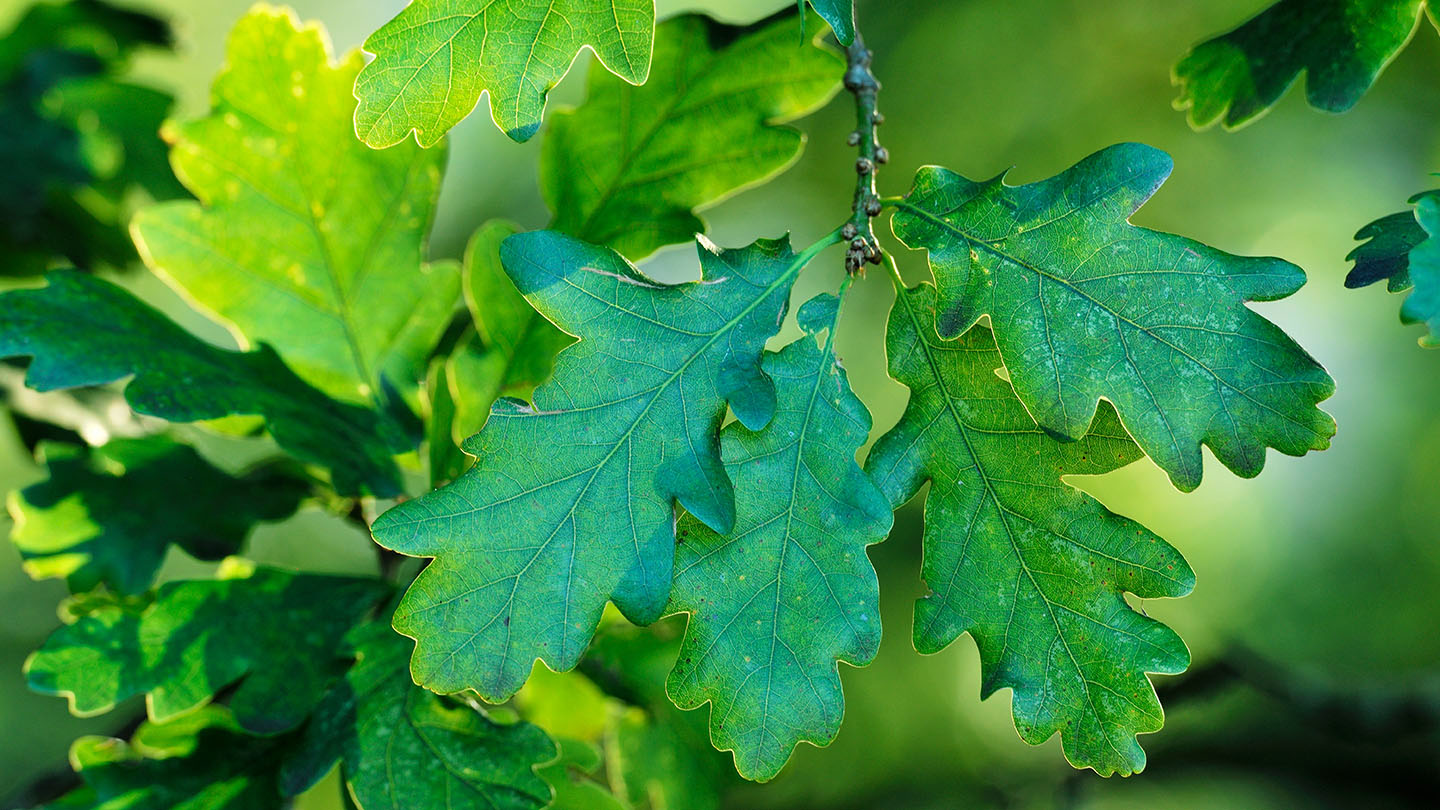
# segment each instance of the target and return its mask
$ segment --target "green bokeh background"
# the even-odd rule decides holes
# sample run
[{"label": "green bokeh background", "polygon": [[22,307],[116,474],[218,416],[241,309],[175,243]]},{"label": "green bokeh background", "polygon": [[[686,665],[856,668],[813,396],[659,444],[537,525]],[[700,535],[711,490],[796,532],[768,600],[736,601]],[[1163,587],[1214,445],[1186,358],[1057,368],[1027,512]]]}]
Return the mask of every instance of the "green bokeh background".
[{"label": "green bokeh background", "polygon": [[[1290,300],[1257,306],[1309,349],[1337,379],[1338,392],[1325,406],[1340,422],[1333,449],[1298,460],[1272,453],[1260,478],[1242,482],[1210,458],[1200,490],[1183,496],[1148,461],[1081,484],[1115,510],[1144,522],[1183,551],[1200,580],[1192,597],[1142,606],[1180,630],[1202,671],[1217,660],[1238,661],[1249,679],[1286,686],[1281,695],[1220,679],[1214,690],[1172,696],[1165,731],[1146,738],[1150,769],[1136,778],[1104,780],[1066,766],[1056,739],[1034,749],[1020,742],[1010,723],[1008,691],[980,704],[977,656],[968,638],[936,656],[920,657],[909,644],[910,601],[920,594],[918,511],[905,509],[890,540],[872,552],[882,578],[886,640],[872,667],[843,670],[848,713],[838,740],[828,750],[802,746],[781,778],[763,787],[741,787],[728,798],[735,808],[1182,807],[1420,807],[1440,786],[1440,639],[1436,619],[1440,601],[1440,353],[1416,348],[1418,330],[1398,325],[1398,297],[1341,287],[1355,229],[1395,209],[1440,167],[1440,35],[1428,24],[1354,111],[1341,117],[1311,111],[1294,91],[1266,118],[1239,133],[1193,132],[1171,107],[1170,65],[1195,41],[1234,24],[1265,4],[1259,0],[878,0],[860,3],[861,26],[876,56],[891,164],[881,174],[882,193],[903,194],[915,167],[933,162],[979,178],[1013,167],[1011,183],[1044,178],[1114,141],[1144,141],[1175,156],[1174,177],[1134,219],[1138,224],[1181,233],[1232,252],[1283,256],[1305,267],[1311,282]],[[29,581],[8,545],[0,563],[0,797],[61,764],[72,737],[117,728],[121,715],[73,720],[61,700],[27,694],[19,667],[54,625],[61,586]],[[802,161],[774,183],[736,197],[708,213],[716,242],[738,245],[788,228],[803,245],[843,220],[853,188],[853,152],[843,144],[854,114],[842,97],[801,124],[811,139]],[[473,228],[494,215],[538,227],[548,219],[535,184],[538,143],[513,145],[480,113],[453,131],[451,164],[432,245],[436,257],[456,256]],[[178,93],[182,117],[203,113],[227,30],[251,0],[151,0],[133,4],[172,13],[182,40],[178,56],[148,56],[138,68],[145,80]],[[838,344],[856,390],[874,412],[877,435],[898,419],[906,394],[885,376],[880,339],[892,292],[878,271],[852,292]],[[259,532],[249,554],[264,561],[336,572],[372,570],[374,557],[362,534],[317,510]],[[339,47],[352,47],[402,7],[402,0],[294,0],[301,17],[325,22]],[[728,20],[748,21],[790,4],[785,0],[660,1],[662,15],[696,7]],[[38,480],[39,473],[15,438],[0,431],[0,487],[7,490]],[[802,279],[800,296],[836,285],[842,271],[838,251]],[[664,278],[694,272],[690,249],[667,249],[648,268]],[[180,304],[162,285],[141,275],[129,283],[173,312]],[[552,95],[552,105],[580,101],[582,67]],[[892,242],[907,278],[925,277],[924,259]],[[0,31],[27,2],[2,0]],[[192,314],[184,321],[219,341],[224,334]],[[316,793],[303,806],[328,809],[329,795]],[[1396,695],[1409,695],[1406,712],[1390,711]],[[169,572],[193,571],[195,564],[175,559]]]}]

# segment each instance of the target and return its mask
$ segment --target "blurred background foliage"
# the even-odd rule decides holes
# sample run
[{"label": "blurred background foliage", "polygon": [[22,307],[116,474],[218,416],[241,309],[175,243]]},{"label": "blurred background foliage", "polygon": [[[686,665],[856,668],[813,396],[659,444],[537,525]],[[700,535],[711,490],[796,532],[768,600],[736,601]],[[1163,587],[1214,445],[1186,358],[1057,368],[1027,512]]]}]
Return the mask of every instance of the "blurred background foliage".
[{"label": "blurred background foliage", "polygon": [[[1353,231],[1427,186],[1440,161],[1440,39],[1428,24],[1354,111],[1342,117],[1316,113],[1293,91],[1265,119],[1237,133],[1193,132],[1171,107],[1170,66],[1190,45],[1259,11],[1260,0],[928,0],[861,0],[858,14],[883,87],[884,139],[893,157],[881,176],[882,194],[903,194],[916,166],[939,163],[971,177],[992,176],[1012,166],[1011,183],[1044,178],[1114,141],[1144,141],[1175,156],[1175,176],[1135,218],[1137,224],[1178,232],[1231,252],[1282,256],[1305,267],[1311,282],[1290,300],[1258,306],[1319,358],[1339,383],[1328,409],[1341,425],[1333,449],[1298,460],[1272,454],[1260,478],[1243,482],[1208,458],[1205,484],[1183,496],[1147,461],[1080,484],[1116,511],[1140,520],[1185,552],[1199,576],[1194,596],[1142,606],[1180,631],[1195,655],[1190,675],[1156,679],[1168,712],[1164,732],[1145,738],[1149,770],[1130,780],[1103,780],[1068,768],[1056,740],[1030,749],[1012,731],[1008,691],[980,704],[977,656],[968,638],[931,658],[915,655],[909,640],[911,601],[920,594],[918,510],[903,509],[890,540],[871,551],[882,580],[886,638],[877,662],[862,671],[842,667],[848,712],[838,740],[825,751],[803,745],[783,774],[769,786],[736,785],[725,804],[734,808],[1183,807],[1431,807],[1440,787],[1440,436],[1440,355],[1415,347],[1418,330],[1397,324],[1398,300],[1377,289],[1346,291],[1342,284]],[[28,580],[13,549],[0,555],[0,777],[0,797],[62,765],[68,745],[78,734],[116,732],[124,712],[87,720],[69,718],[64,701],[27,693],[21,663],[55,625],[62,584]],[[851,200],[853,151],[843,143],[854,115],[844,97],[799,124],[811,137],[802,161],[770,185],[738,196],[707,213],[715,242],[737,245],[789,229],[802,246],[843,221]],[[497,215],[537,228],[548,220],[535,180],[540,138],[514,145],[480,112],[457,127],[432,247],[435,258],[458,256],[473,229]],[[131,5],[169,15],[177,25],[178,53],[141,53],[132,78],[177,95],[175,115],[203,114],[227,30],[252,0],[137,0]],[[854,386],[875,414],[875,436],[894,423],[904,406],[904,389],[886,378],[880,338],[892,295],[886,275],[876,271],[852,294],[837,344]],[[374,551],[353,525],[313,507],[284,523],[260,527],[246,555],[263,562],[329,572],[373,572]],[[324,21],[340,49],[351,48],[403,7],[403,0],[292,0],[302,18]],[[787,0],[659,1],[661,15],[696,8],[728,21],[749,21],[792,3]],[[0,426],[0,489],[13,490],[43,477],[15,430]],[[219,343],[230,339],[139,270],[122,282]],[[695,272],[691,248],[671,248],[652,259],[647,271],[674,280]],[[839,282],[839,252],[803,277],[796,301]],[[181,427],[209,457],[235,465],[229,441]],[[583,70],[577,67],[552,97],[552,105],[574,104],[581,98]],[[170,578],[209,569],[175,551],[164,568]],[[925,275],[923,259],[890,241],[908,279]],[[3,0],[0,29],[6,31],[29,2]],[[328,782],[301,805],[327,809],[336,791]]]}]

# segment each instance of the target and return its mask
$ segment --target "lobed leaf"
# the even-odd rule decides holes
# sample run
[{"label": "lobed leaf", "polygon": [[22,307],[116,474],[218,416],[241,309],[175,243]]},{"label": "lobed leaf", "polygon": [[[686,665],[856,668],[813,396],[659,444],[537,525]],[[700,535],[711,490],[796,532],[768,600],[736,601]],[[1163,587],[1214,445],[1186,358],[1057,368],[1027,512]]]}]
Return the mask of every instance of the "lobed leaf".
[{"label": "lobed leaf", "polygon": [[165,129],[177,175],[200,200],[163,204],[140,212],[132,229],[146,263],[206,312],[229,327],[241,345],[272,344],[301,377],[337,398],[361,401],[378,395],[386,383],[403,392],[419,386],[428,357],[460,300],[460,274],[453,264],[424,265],[425,243],[439,191],[446,151],[404,147],[377,153],[355,140],[350,123],[356,104],[350,92],[362,61],[357,51],[334,63],[323,31],[316,24],[302,27],[291,12],[259,7],[237,23],[228,40],[227,65],[214,82],[210,115]]},{"label": "lobed leaf", "polygon": [[1189,109],[1189,122],[1198,129],[1223,120],[1225,128],[1236,129],[1266,113],[1304,72],[1307,100],[1313,108],[1340,113],[1353,107],[1415,32],[1426,0],[1280,0],[1234,30],[1197,45],[1176,64],[1173,77],[1181,93],[1175,103],[1176,109]]},{"label": "lobed leaf", "polygon": [[920,169],[911,194],[898,204],[893,230],[908,246],[927,249],[939,290],[938,333],[954,338],[987,314],[1017,395],[1044,429],[1073,441],[1087,434],[1101,397],[1112,402],[1137,444],[1186,492],[1200,484],[1203,443],[1238,476],[1253,477],[1262,470],[1266,446],[1294,456],[1326,448],[1336,429],[1332,418],[1315,406],[1333,393],[1334,383],[1321,366],[1281,329],[1245,306],[1246,302],[1276,300],[1292,294],[1304,284],[1304,271],[1279,259],[1238,257],[1176,235],[1135,227],[1127,220],[1166,179],[1173,165],[1164,152],[1138,144],[1122,144],[1102,150],[1053,178],[1022,186],[1007,186],[1001,177],[978,183],[936,166]]},{"label": "lobed leaf", "polygon": [[1003,367],[989,329],[977,324],[956,340],[941,339],[934,326],[938,312],[935,288],[925,284],[899,293],[888,324],[886,344],[891,375],[912,391],[900,423],[876,442],[865,468],[896,509],[916,495],[926,483],[923,577],[931,592],[915,604],[914,644],[921,653],[936,653],[967,631],[975,638],[982,662],[982,699],[1009,686],[1016,728],[1026,741],[1037,745],[1059,731],[1068,760],[1104,775],[1139,772],[1146,762],[1135,735],[1160,729],[1164,715],[1146,673],[1180,673],[1190,664],[1189,650],[1173,631],[1128,606],[1125,592],[1144,598],[1179,597],[1193,589],[1194,574],[1175,549],[1137,523],[1108,511],[1102,504],[1062,481],[1064,476],[1104,474],[1142,457],[1107,404],[1083,438],[1059,443],[1039,428],[998,371]]},{"label": "lobed leaf", "polygon": [[296,574],[261,568],[228,578],[174,582],[161,586],[151,604],[137,611],[121,605],[99,607],[52,634],[26,664],[27,683],[38,692],[67,696],[76,715],[87,716],[105,712],[129,697],[145,693],[150,718],[160,723],[203,706],[228,686],[235,685],[228,702],[240,726],[250,733],[276,734],[299,726],[325,694],[332,680],[345,672],[335,655],[346,632],[387,595],[388,586],[380,580]]},{"label": "lobed leaf", "polygon": [[765,357],[763,369],[775,382],[778,405],[775,417],[758,433],[734,422],[721,433],[724,462],[737,491],[735,525],[729,532],[716,532],[690,515],[681,516],[670,610],[691,614],[686,637],[668,681],[668,694],[682,710],[712,702],[710,729],[716,748],[734,751],[735,766],[743,777],[765,781],[776,776],[801,740],[825,746],[837,735],[844,709],[837,661],[863,666],[874,658],[880,644],[879,585],[865,548],[886,538],[892,523],[891,507],[854,460],[871,427],[869,413],[851,390],[828,339],[823,349],[816,346],[815,332],[833,329],[839,306],[834,296],[821,296],[801,309],[801,322],[810,334]]},{"label": "lobed leaf", "polygon": [[366,491],[383,497],[400,493],[399,475],[391,455],[409,449],[408,441],[386,418],[368,409],[335,401],[296,377],[267,345],[248,353],[228,352],[197,339],[155,310],[110,283],[72,271],[52,271],[44,288],[14,290],[0,295],[0,357],[32,356],[25,384],[40,391],[106,384],[130,377],[124,396],[137,412],[180,423],[240,415],[261,415],[275,441],[298,459],[328,468],[334,488],[344,496]]},{"label": "lobed leaf", "polygon": [[539,128],[548,92],[561,80],[581,48],[590,48],[605,67],[632,84],[644,84],[649,73],[654,32],[655,0],[414,0],[404,11],[369,37],[363,47],[377,57],[358,76],[353,90],[360,103],[354,117],[354,130],[363,142],[379,149],[397,144],[414,132],[417,143],[430,147],[477,106],[482,93],[489,91],[492,120],[515,141],[527,141]]},{"label": "lobed leaf", "polygon": [[238,727],[230,714],[218,706],[208,708],[164,724],[148,722],[139,727],[129,744],[119,739],[92,736],[79,738],[71,748],[70,761],[85,785],[46,807],[52,810],[66,808],[96,810],[271,810],[279,805],[278,776],[285,749],[284,740],[251,736]]},{"label": "lobed leaf", "polygon": [[452,485],[396,506],[371,527],[377,543],[403,554],[436,558],[413,584],[395,614],[395,628],[418,641],[411,669],[418,683],[443,694],[472,688],[489,701],[506,700],[524,683],[537,656],[557,672],[576,666],[609,599],[632,621],[649,624],[662,614],[671,587],[676,503],[716,529],[729,531],[735,520],[732,486],[721,463],[717,435],[728,402],[743,423],[759,429],[775,410],[774,388],[759,366],[764,343],[778,329],[795,276],[811,254],[794,255],[786,241],[760,241],[745,249],[723,250],[701,242],[702,280],[670,287],[653,282],[616,253],[551,232],[512,235],[502,246],[504,268],[538,312],[581,340],[558,355],[553,378],[535,390],[533,405],[509,398],[498,401],[484,429],[465,443],[476,464]]},{"label": "lobed leaf", "polygon": [[27,572],[36,579],[64,577],[72,593],[87,592],[102,584],[120,594],[137,594],[149,589],[170,545],[176,545],[197,559],[213,561],[237,553],[255,523],[289,517],[310,489],[307,481],[272,465],[235,477],[212,466],[190,447],[158,436],[134,439],[116,439],[94,450],[53,443],[42,446],[42,459],[50,471],[47,480],[10,494],[9,509],[15,521],[10,538],[20,552]]},{"label": "lobed leaf", "polygon": [[707,227],[694,212],[780,173],[797,159],[805,143],[804,134],[783,124],[804,116],[826,103],[838,91],[845,60],[817,42],[796,47],[794,14],[784,14],[748,27],[727,26],[700,15],[684,15],[665,22],[657,31],[652,79],[642,86],[630,86],[597,66],[589,74],[587,101],[579,108],[555,113],[544,143],[541,161],[542,192],[555,217],[550,227],[589,242],[606,245],[637,261],[665,245],[684,242]]},{"label": "lobed leaf", "polygon": [[410,644],[383,623],[369,623],[356,628],[349,639],[357,659],[339,686],[321,704],[282,771],[282,788],[287,795],[297,795],[321,779],[339,759],[349,793],[359,807],[416,810],[537,810],[550,804],[551,788],[536,772],[537,766],[555,758],[556,746],[538,727],[522,722],[502,726],[472,707],[442,698],[413,684],[408,671]]},{"label": "lobed leaf", "polygon": [[1404,301],[1401,311],[1402,322],[1409,324],[1425,324],[1431,333],[1421,338],[1421,345],[1434,348],[1440,345],[1440,239],[1435,238],[1440,235],[1440,196],[1427,195],[1418,202],[1415,215],[1419,223],[1425,230],[1427,237],[1411,251],[1409,273],[1415,290]]}]

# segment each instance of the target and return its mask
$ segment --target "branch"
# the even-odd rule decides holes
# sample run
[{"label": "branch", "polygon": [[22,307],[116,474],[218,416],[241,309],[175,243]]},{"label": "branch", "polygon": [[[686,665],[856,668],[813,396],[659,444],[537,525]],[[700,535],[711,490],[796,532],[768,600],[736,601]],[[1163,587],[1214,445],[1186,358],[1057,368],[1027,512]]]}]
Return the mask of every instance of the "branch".
[{"label": "branch", "polygon": [[844,78],[844,86],[855,98],[857,123],[855,131],[850,134],[848,143],[858,147],[859,154],[855,166],[857,180],[851,216],[842,233],[850,243],[846,258],[846,267],[850,274],[859,273],[867,262],[877,264],[881,262],[882,252],[873,231],[872,219],[882,211],[876,185],[877,167],[888,162],[888,151],[878,143],[877,128],[883,121],[883,116],[875,109],[880,85],[871,70],[872,53],[865,48],[862,37],[857,29],[853,42],[847,49],[847,68]]}]

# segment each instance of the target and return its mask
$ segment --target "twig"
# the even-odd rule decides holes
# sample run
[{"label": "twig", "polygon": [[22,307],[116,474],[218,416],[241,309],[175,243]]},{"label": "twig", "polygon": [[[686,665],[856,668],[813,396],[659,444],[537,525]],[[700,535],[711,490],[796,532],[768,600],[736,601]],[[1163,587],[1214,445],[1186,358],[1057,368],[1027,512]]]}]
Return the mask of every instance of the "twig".
[{"label": "twig", "polygon": [[879,84],[871,70],[873,54],[865,47],[858,28],[852,43],[847,49],[847,68],[844,78],[844,87],[855,97],[857,122],[856,129],[849,135],[849,144],[858,147],[859,155],[855,164],[857,180],[850,221],[845,225],[843,236],[850,243],[846,258],[847,271],[852,274],[860,273],[867,262],[877,264],[881,262],[882,251],[874,234],[871,220],[880,214],[882,208],[877,191],[876,178],[878,167],[888,162],[888,151],[878,143],[877,128],[885,120],[876,108]]}]

